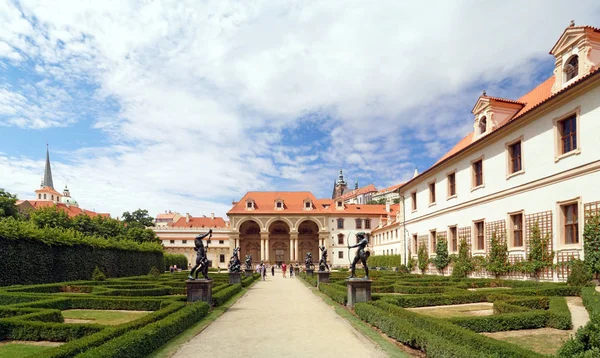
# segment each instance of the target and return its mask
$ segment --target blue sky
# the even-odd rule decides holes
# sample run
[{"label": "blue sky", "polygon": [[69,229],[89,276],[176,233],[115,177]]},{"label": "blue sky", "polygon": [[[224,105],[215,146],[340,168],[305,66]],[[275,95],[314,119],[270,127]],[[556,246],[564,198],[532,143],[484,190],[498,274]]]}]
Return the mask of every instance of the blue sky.
[{"label": "blue sky", "polygon": [[583,0],[574,5],[558,1],[491,1],[478,3],[460,1],[421,5],[393,1],[353,2],[260,1],[251,3],[232,1],[179,2],[157,1],[147,4],[134,1],[94,2],[56,1],[51,6],[38,2],[0,0],[0,125],[0,186],[24,198],[31,198],[42,177],[46,141],[50,144],[55,186],[67,185],[83,207],[120,215],[123,211],[146,207],[153,214],[170,209],[197,215],[224,215],[234,201],[250,190],[309,190],[321,197],[328,197],[340,166],[351,184],[358,177],[360,186],[373,183],[380,189],[411,178],[414,169],[425,170],[473,128],[471,109],[484,88],[489,95],[516,99],[551,75],[555,60],[547,53],[572,18],[579,24],[599,26],[600,3]]}]

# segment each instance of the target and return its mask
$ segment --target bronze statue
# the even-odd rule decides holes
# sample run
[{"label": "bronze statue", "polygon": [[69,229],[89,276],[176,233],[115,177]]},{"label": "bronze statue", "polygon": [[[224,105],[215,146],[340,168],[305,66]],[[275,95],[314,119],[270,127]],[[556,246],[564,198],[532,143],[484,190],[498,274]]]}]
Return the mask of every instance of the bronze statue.
[{"label": "bronze statue", "polygon": [[360,260],[365,270],[365,275],[364,279],[368,279],[368,269],[367,260],[370,254],[369,252],[365,251],[365,249],[369,242],[369,235],[363,232],[356,233],[357,244],[352,246],[348,246],[348,249],[358,247],[356,254],[351,264],[351,276],[348,278],[355,278],[355,271],[356,265]]},{"label": "bronze statue", "polygon": [[[207,258],[207,254],[208,246],[210,243],[210,239],[212,236],[212,229],[210,229],[209,232],[203,235],[200,235],[195,238],[195,247],[194,249],[197,253],[196,261],[196,265],[192,269],[188,277],[191,280],[198,279],[198,275],[201,271],[204,277],[207,280],[211,279],[207,276],[209,262]],[[202,240],[208,235],[207,244],[205,248],[202,241]],[[194,276],[194,271],[195,273],[195,279]]]},{"label": "bronze statue", "polygon": [[229,272],[238,273],[241,271],[241,264],[238,255],[240,248],[241,247],[239,247],[234,248],[234,249],[232,257],[230,259],[229,268]]},{"label": "bronze statue", "polygon": [[305,262],[306,270],[313,269],[314,269],[314,265],[312,261],[312,256],[311,252],[307,252]]},{"label": "bronze statue", "polygon": [[246,255],[245,263],[246,269],[252,269],[252,255],[250,254],[248,255]]},{"label": "bronze statue", "polygon": [[326,271],[324,270],[330,271],[329,267],[327,263],[327,250],[325,246],[321,246],[323,247],[320,247],[321,253],[321,258],[319,264],[319,271]]}]

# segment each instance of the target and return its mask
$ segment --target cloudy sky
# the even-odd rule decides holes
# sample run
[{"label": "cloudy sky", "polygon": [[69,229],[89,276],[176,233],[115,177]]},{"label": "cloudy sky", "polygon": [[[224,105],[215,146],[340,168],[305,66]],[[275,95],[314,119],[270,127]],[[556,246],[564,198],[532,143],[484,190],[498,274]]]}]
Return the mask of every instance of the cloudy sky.
[{"label": "cloudy sky", "polygon": [[483,88],[491,95],[516,99],[552,74],[553,58],[548,52],[572,18],[579,24],[599,26],[600,2],[596,1],[293,1],[56,1],[22,1],[0,0],[0,186],[24,199],[32,198],[43,174],[46,141],[50,145],[55,187],[60,190],[66,183],[82,207],[118,215],[124,211],[145,208],[153,214],[169,209],[198,215],[223,214],[248,190],[309,190],[321,197],[328,197],[341,165],[348,181],[385,187],[409,178],[416,167],[422,172],[472,129],[471,109]]}]

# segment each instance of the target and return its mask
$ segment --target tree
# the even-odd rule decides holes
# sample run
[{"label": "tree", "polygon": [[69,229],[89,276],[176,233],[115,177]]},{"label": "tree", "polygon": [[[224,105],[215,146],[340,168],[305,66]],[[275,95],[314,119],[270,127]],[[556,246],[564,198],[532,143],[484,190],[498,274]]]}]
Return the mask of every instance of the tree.
[{"label": "tree", "polygon": [[427,245],[421,244],[418,249],[418,255],[417,253],[418,259],[418,266],[421,271],[422,274],[424,274],[430,261],[428,251],[426,246]]},{"label": "tree", "polygon": [[80,214],[71,219],[71,224],[72,228],[87,235],[98,235],[99,231],[97,226],[90,216],[84,214]]},{"label": "tree", "polygon": [[365,204],[370,205],[385,205],[386,203],[386,199],[384,198],[380,198],[382,199],[374,200],[370,200]]},{"label": "tree", "polygon": [[67,229],[71,228],[71,221],[67,213],[53,206],[50,207],[43,207],[36,210],[32,211],[30,215],[30,219],[37,227],[42,228],[48,227],[51,228],[60,228]]},{"label": "tree", "polygon": [[115,219],[106,218],[99,215],[92,219],[95,226],[95,230],[97,230],[96,235],[107,238],[116,237],[120,235],[124,235],[126,232],[123,222]]},{"label": "tree", "polygon": [[0,218],[5,217],[11,217],[18,218],[18,209],[16,205],[17,197],[1,188],[0,189]]},{"label": "tree", "polygon": [[550,239],[548,235],[542,237],[537,223],[531,228],[530,251],[526,261],[521,262],[521,266],[525,272],[533,273],[536,279],[537,280],[541,271],[546,268],[552,266],[554,257],[554,251],[548,251]]},{"label": "tree", "polygon": [[497,279],[499,275],[500,275],[509,271],[508,250],[506,240],[499,239],[495,230],[492,234],[491,243],[491,250],[487,259],[485,267],[487,271],[493,273]]},{"label": "tree", "polygon": [[443,270],[448,266],[449,262],[449,256],[446,238],[438,237],[436,245],[436,256],[433,261],[437,269],[443,274]]},{"label": "tree", "polygon": [[393,200],[393,204],[399,204],[400,203],[400,199],[398,198],[394,199]]},{"label": "tree", "polygon": [[124,236],[124,239],[134,241],[141,243],[146,242],[151,242],[160,243],[161,241],[153,230],[149,229],[142,228],[136,227],[132,227],[134,228],[129,228]]},{"label": "tree", "polygon": [[468,244],[463,236],[460,241],[458,255],[454,259],[452,277],[459,278],[465,278],[473,270],[474,266],[471,257]]},{"label": "tree", "polygon": [[122,218],[123,222],[125,222],[128,226],[149,227],[154,226],[154,219],[148,214],[148,210],[142,209],[137,209],[131,213],[127,211],[123,213]]},{"label": "tree", "polygon": [[584,228],[584,246],[585,262],[593,274],[597,276],[600,272],[600,215],[593,215],[587,219]]}]

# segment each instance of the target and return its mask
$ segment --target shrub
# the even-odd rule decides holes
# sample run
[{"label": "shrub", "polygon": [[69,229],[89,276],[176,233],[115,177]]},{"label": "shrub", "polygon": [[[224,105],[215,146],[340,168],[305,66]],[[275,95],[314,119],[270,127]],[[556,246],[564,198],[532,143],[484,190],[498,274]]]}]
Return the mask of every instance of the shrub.
[{"label": "shrub", "polygon": [[321,283],[318,288],[322,292],[328,296],[335,301],[345,306],[347,302],[347,294],[346,290],[338,288],[340,285],[333,285],[325,283]]},{"label": "shrub", "polygon": [[420,244],[418,250],[418,266],[421,271],[422,274],[424,274],[426,269],[429,263],[429,256],[427,248],[425,244]]},{"label": "shrub", "polygon": [[[569,263],[571,270],[570,274],[567,280],[567,284],[573,286],[584,286],[590,283],[592,279],[592,273],[589,266],[584,261],[580,260],[571,260]],[[586,260],[587,262],[588,256],[586,251]]]},{"label": "shrub", "polygon": [[401,255],[371,255],[366,262],[369,267],[397,267],[401,265]]},{"label": "shrub", "polygon": [[170,266],[175,265],[177,265],[178,268],[186,270],[188,266],[188,261],[186,256],[182,254],[172,254],[166,253],[164,254],[165,262],[165,271],[169,270]]},{"label": "shrub", "polygon": [[598,275],[600,272],[600,252],[598,249],[600,246],[600,215],[593,215],[586,220],[583,237],[585,257],[585,262],[588,266],[593,274]]},{"label": "shrub", "polygon": [[470,272],[473,271],[474,266],[473,265],[468,245],[465,238],[461,238],[459,246],[459,252],[457,256],[453,257],[453,265],[452,278],[463,278],[467,277]]},{"label": "shrub", "polygon": [[161,273],[154,265],[149,272],[148,275],[154,279],[158,279]]},{"label": "shrub", "polygon": [[241,284],[233,284],[226,288],[221,290],[217,293],[213,295],[212,296],[213,306],[219,306],[226,302],[227,301],[236,294],[241,291],[242,287]]},{"label": "shrub", "polygon": [[508,252],[507,244],[505,238],[498,238],[496,231],[493,231],[491,239],[491,249],[486,263],[485,268],[488,272],[493,273],[496,277],[509,271]]},{"label": "shrub", "polygon": [[438,237],[436,245],[436,257],[432,260],[438,270],[443,274],[443,270],[447,267],[449,263],[449,259],[447,242],[443,237]]},{"label": "shrub", "polygon": [[553,265],[554,252],[550,250],[550,241],[551,239],[549,235],[542,237],[538,226],[536,222],[532,228],[530,243],[531,248],[526,261],[522,261],[516,264],[517,271],[520,271],[529,273],[533,273],[536,279],[537,280],[541,271],[546,268]]},{"label": "shrub", "polygon": [[105,281],[106,279],[106,275],[100,270],[98,266],[96,266],[92,274],[92,280],[97,281]]}]

